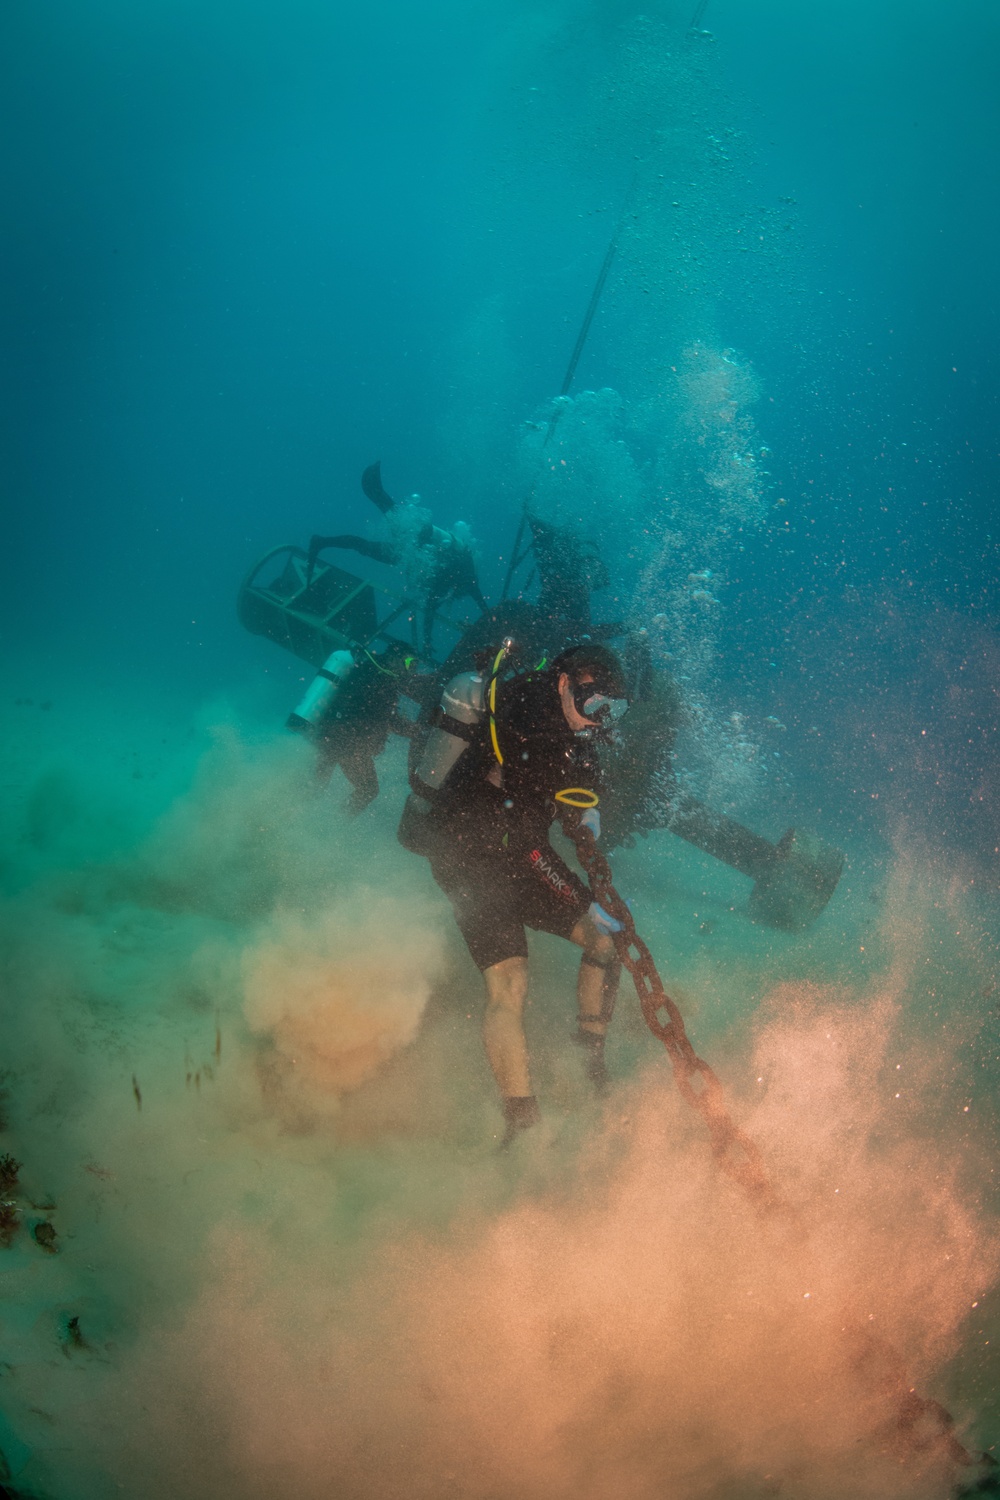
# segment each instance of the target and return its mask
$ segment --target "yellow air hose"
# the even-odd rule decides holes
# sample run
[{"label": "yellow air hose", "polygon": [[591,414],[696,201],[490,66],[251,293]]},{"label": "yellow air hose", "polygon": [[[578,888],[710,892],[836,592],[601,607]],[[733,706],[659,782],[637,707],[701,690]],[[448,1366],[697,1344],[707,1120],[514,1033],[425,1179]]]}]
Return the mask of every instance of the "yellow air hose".
[{"label": "yellow air hose", "polygon": [[495,717],[496,709],[496,690],[499,671],[502,664],[511,649],[513,642],[509,637],[503,643],[494,661],[488,693],[490,732],[493,749],[498,763],[503,765],[503,756],[500,748],[497,734]]},{"label": "yellow air hose", "polygon": [[[498,677],[501,665],[512,647],[513,642],[509,637],[503,644],[497,654],[493,664],[488,693],[488,699],[490,719],[490,732],[493,749],[498,763],[503,765],[503,757],[499,744],[496,728],[496,692]],[[598,806],[599,798],[595,792],[586,788],[573,787],[560,790],[554,793],[554,800],[565,805],[579,809],[586,809]]]}]

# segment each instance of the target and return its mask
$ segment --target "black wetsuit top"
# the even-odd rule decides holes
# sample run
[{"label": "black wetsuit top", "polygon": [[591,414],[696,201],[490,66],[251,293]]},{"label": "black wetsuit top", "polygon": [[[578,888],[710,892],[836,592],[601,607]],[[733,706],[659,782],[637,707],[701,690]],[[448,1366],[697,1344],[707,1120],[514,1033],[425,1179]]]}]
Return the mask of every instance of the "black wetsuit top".
[{"label": "black wetsuit top", "polygon": [[378,755],[385,747],[390,730],[395,727],[397,699],[409,684],[406,672],[382,668],[365,653],[356,657],[356,666],[335,698],[329,712],[320,722],[315,732],[315,739],[326,742],[331,750],[343,746],[345,751],[363,746],[371,755]]},{"label": "black wetsuit top", "polygon": [[574,921],[584,914],[593,899],[588,888],[553,849],[547,835],[557,816],[570,829],[579,819],[579,810],[555,801],[555,792],[574,788],[599,793],[599,770],[593,746],[566,723],[552,673],[539,673],[499,682],[497,693],[497,733],[503,759],[501,788],[486,779],[497,762],[490,735],[488,713],[474,730],[468,746],[434,800],[430,816],[436,835],[432,863],[443,869],[491,865],[496,880],[512,879],[543,888],[573,911]]}]

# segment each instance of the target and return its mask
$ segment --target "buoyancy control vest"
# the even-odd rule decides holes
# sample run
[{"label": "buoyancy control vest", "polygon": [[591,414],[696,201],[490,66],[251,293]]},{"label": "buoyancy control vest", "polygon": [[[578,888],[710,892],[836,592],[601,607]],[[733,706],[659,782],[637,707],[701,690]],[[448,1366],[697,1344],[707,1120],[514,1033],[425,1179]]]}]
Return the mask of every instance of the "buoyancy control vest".
[{"label": "buoyancy control vest", "polygon": [[317,742],[346,735],[376,741],[371,753],[378,753],[378,741],[383,749],[390,728],[409,736],[409,726],[396,709],[401,695],[419,703],[423,695],[423,684],[416,657],[399,643],[392,643],[380,658],[362,646],[332,653],[317,673],[286,722],[286,727]]},{"label": "buoyancy control vest", "polygon": [[[445,687],[419,750],[415,744],[410,776],[411,792],[404,809],[398,832],[401,844],[415,852],[428,855],[433,841],[432,811],[446,785],[453,788],[456,776],[466,783],[488,780],[499,790],[505,761],[504,746],[511,732],[503,709],[535,691],[551,692],[551,684],[541,682],[544,661],[533,668],[519,667],[511,661],[513,643],[508,639],[493,657],[489,669],[464,671],[451,679]],[[559,774],[545,777],[545,793],[556,803],[579,809],[598,806],[598,793],[594,787],[571,784],[578,779],[569,774],[568,785],[555,784],[565,778]],[[550,709],[553,724],[564,730],[561,707],[554,703]],[[526,769],[516,761],[507,772],[521,779]],[[546,726],[539,722],[538,728],[544,736]],[[523,750],[520,759],[529,760],[528,752]],[[567,755],[566,772],[573,768]]]}]

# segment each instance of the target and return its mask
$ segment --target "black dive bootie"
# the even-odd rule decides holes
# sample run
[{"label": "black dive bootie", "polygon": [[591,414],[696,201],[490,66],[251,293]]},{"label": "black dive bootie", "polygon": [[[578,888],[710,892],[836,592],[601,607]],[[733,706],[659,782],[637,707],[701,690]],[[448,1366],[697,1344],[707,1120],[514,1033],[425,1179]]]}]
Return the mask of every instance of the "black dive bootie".
[{"label": "black dive bootie", "polygon": [[573,1036],[574,1041],[585,1053],[585,1074],[597,1097],[601,1098],[606,1095],[610,1086],[610,1081],[605,1061],[605,1035],[585,1030],[580,1026]]},{"label": "black dive bootie", "polygon": [[509,1147],[515,1138],[538,1123],[541,1117],[535,1096],[512,1096],[504,1098],[503,1103],[505,1119],[505,1131],[501,1143],[501,1148]]}]

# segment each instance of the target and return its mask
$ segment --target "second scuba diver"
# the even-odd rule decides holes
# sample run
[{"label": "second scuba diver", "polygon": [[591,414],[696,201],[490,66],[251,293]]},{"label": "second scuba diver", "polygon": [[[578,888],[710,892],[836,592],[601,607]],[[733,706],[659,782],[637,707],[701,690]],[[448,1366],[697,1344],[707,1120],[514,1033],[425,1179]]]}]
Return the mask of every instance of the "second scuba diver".
[{"label": "second scuba diver", "polygon": [[365,494],[390,522],[390,538],[384,542],[350,534],[312,537],[309,545],[307,580],[311,580],[319,553],[329,547],[349,549],[380,563],[403,567],[408,576],[407,581],[423,595],[422,636],[423,652],[432,657],[434,620],[443,602],[469,597],[485,612],[487,605],[479,585],[471,545],[456,531],[448,531],[433,525],[417,503],[419,496],[400,505],[385,491],[381,478],[380,461],[364,469],[361,482]]},{"label": "second scuba diver", "polygon": [[415,771],[399,834],[405,846],[428,857],[435,880],[451,901],[458,926],[485,983],[484,1045],[504,1105],[506,1145],[539,1119],[522,1019],[529,981],[526,927],[563,937],[583,949],[577,982],[578,1040],[589,1052],[588,1072],[596,1085],[604,1081],[603,1052],[617,966],[612,934],[621,928],[594,900],[586,886],[553,849],[548,834],[557,817],[569,834],[582,824],[600,836],[600,777],[594,743],[626,709],[620,664],[613,652],[590,642],[564,650],[546,669],[503,677],[508,642],[487,670],[460,672],[446,687]]},{"label": "second scuba diver", "polygon": [[362,647],[334,652],[323,664],[288,720],[286,727],[307,736],[317,749],[317,780],[324,786],[338,764],[352,788],[346,811],[355,817],[378,796],[379,786],[374,758],[384,752],[390,731],[409,738],[415,726],[397,710],[400,695],[420,699],[419,664],[412,651],[400,643],[391,640],[379,656]]}]

